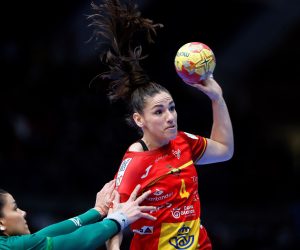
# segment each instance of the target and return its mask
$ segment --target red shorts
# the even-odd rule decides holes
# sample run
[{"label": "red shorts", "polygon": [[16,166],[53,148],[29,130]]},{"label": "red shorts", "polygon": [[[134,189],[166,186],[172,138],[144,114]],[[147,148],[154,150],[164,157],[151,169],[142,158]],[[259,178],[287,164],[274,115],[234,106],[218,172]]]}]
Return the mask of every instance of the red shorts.
[{"label": "red shorts", "polygon": [[198,250],[212,250],[212,247],[211,242],[208,236],[206,229],[201,225],[200,228],[199,243],[198,247],[199,246]]}]

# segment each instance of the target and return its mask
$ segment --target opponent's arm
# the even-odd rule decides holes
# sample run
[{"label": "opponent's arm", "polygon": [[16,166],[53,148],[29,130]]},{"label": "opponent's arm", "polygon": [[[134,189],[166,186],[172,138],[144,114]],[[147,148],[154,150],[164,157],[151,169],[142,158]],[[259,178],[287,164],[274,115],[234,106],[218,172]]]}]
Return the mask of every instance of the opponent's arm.
[{"label": "opponent's arm", "polygon": [[[107,239],[117,233],[121,227],[116,220],[103,220],[103,221],[88,225],[84,226],[68,234],[63,234],[59,236],[50,237],[43,234],[31,234],[18,236],[14,236],[8,237],[3,247],[7,247],[4,249],[16,249],[20,250],[35,249],[57,250],[64,249],[64,250],[85,249],[89,250],[91,249],[95,249],[99,246],[103,245]],[[0,250],[1,248],[2,244],[1,243]]]},{"label": "opponent's arm", "polygon": [[112,180],[104,185],[103,187],[97,194],[94,208],[81,215],[72,218],[55,224],[49,226],[37,232],[38,235],[53,236],[70,233],[82,226],[90,224],[99,221],[103,217],[107,215],[109,207],[109,205],[112,201],[114,197],[113,191],[115,184],[115,180]]},{"label": "opponent's arm", "polygon": [[102,245],[104,245],[106,240],[107,240],[118,232],[121,228],[121,227],[116,220],[107,219],[96,223],[84,226],[71,233],[64,235],[49,238],[50,244],[54,250],[57,249],[71,250],[76,249],[95,249]]},{"label": "opponent's arm", "polygon": [[60,249],[69,250],[78,249],[78,245],[82,249],[95,249],[105,243],[105,241],[117,233],[123,230],[130,224],[140,218],[144,218],[152,220],[157,219],[146,212],[156,209],[152,206],[138,206],[144,199],[150,195],[151,191],[146,192],[136,199],[140,185],[137,185],[127,202],[123,203],[119,203],[120,197],[116,191],[115,198],[113,202],[114,206],[110,214],[101,222],[96,223],[82,227],[72,233],[52,238],[52,243],[53,249]]},{"label": "opponent's arm", "polygon": [[[79,249],[84,250],[97,249],[98,246],[104,245],[105,241],[117,233],[122,228],[118,221],[118,217],[121,221],[124,216],[121,214],[115,214],[115,219],[106,219],[100,222],[80,227],[79,229],[72,232],[68,234],[63,234],[63,231],[61,231],[62,235],[58,236],[51,237],[47,236],[53,233],[51,231],[46,233],[22,235],[20,236],[12,236],[5,239],[5,242],[1,242],[0,249],[15,249],[21,250],[34,249],[46,249],[61,250],[59,249],[70,250]],[[127,218],[124,220],[128,222]],[[58,230],[54,231],[57,232]]]},{"label": "opponent's arm", "polygon": [[72,232],[83,226],[96,222],[101,219],[101,215],[98,211],[94,209],[89,210],[83,214],[58,223],[53,224],[44,228],[34,234],[48,236],[54,236],[71,233]]}]

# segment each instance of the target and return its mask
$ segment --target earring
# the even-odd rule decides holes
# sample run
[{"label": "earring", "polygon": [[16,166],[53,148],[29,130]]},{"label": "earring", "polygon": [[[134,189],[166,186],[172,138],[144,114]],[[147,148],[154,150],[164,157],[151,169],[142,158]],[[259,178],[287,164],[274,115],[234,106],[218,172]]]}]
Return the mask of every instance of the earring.
[{"label": "earring", "polygon": [[0,230],[3,231],[5,230],[5,227],[4,226],[0,226]]}]

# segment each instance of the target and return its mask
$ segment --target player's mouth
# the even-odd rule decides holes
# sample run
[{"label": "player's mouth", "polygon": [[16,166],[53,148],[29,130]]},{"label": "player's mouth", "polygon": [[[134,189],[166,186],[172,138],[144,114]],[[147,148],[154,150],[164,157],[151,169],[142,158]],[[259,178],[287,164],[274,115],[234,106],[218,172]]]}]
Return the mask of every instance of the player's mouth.
[{"label": "player's mouth", "polygon": [[177,126],[175,125],[170,126],[166,127],[166,130],[169,131],[173,132],[177,131]]}]

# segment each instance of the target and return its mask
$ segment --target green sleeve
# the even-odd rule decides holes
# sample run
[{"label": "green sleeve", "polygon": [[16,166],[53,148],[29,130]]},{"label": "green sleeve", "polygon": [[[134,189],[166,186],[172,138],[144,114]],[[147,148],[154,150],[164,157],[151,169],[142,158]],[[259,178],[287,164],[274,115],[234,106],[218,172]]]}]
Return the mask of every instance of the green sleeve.
[{"label": "green sleeve", "polygon": [[96,249],[106,243],[104,242],[119,232],[117,222],[108,219],[96,223],[80,227],[79,229],[71,233],[59,236],[51,237],[36,234],[17,236],[0,237],[0,250],[47,250],[90,250]]},{"label": "green sleeve", "polygon": [[37,235],[45,236],[49,236],[50,237],[70,233],[79,228],[86,225],[97,222],[101,219],[101,215],[98,211],[94,209],[91,209],[86,212],[85,213],[67,220],[54,224],[51,225],[40,230],[40,231],[36,232]]},{"label": "green sleeve", "polygon": [[35,234],[28,234],[30,235],[12,236],[8,236],[0,237],[0,250],[29,250],[27,249],[36,250],[43,250],[48,249],[47,246],[47,241],[46,237],[42,236],[39,236]]},{"label": "green sleeve", "polygon": [[58,250],[62,249],[67,250],[75,250],[73,249],[88,250],[96,249],[105,244],[105,240],[106,241],[117,233],[118,233],[118,227],[117,222],[107,219],[96,223],[84,226],[73,232],[69,234],[58,236],[47,240],[51,242],[52,248],[50,246],[48,249]]}]

